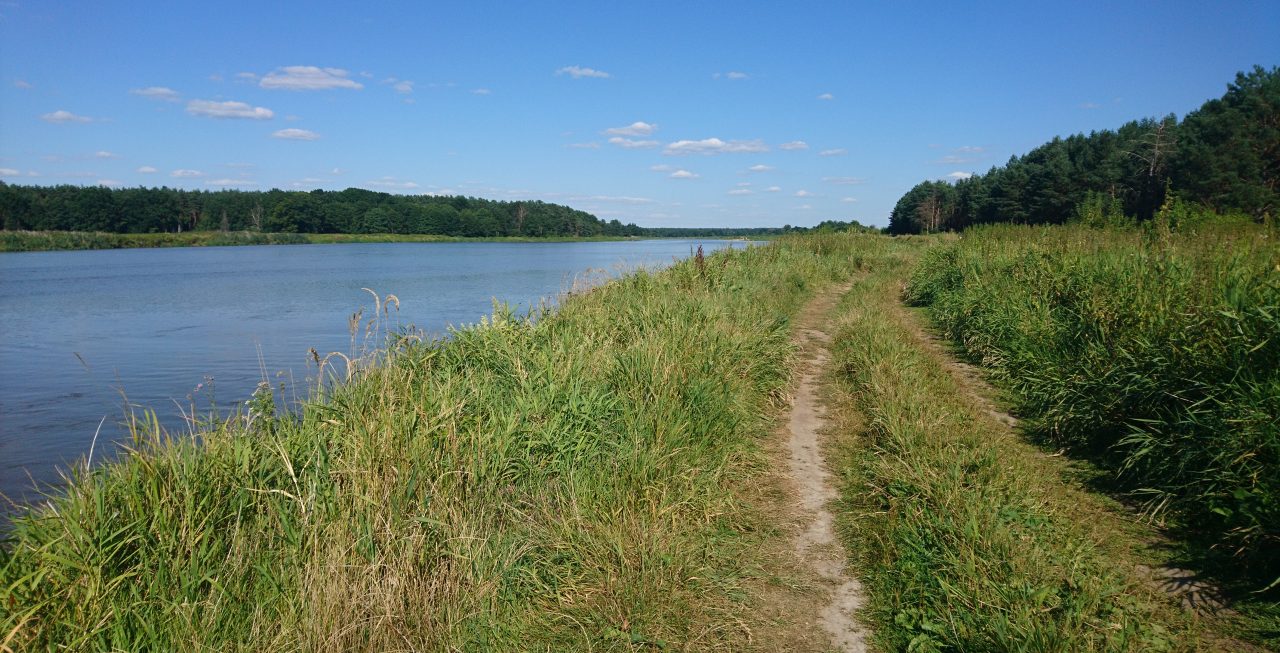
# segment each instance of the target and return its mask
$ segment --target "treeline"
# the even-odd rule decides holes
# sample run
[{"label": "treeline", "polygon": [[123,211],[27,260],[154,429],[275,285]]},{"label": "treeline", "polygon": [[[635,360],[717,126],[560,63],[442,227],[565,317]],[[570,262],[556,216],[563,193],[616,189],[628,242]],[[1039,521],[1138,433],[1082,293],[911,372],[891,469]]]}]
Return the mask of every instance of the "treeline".
[{"label": "treeline", "polygon": [[800,227],[787,224],[782,227],[764,227],[742,228],[720,227],[670,227],[640,228],[644,235],[652,237],[669,238],[719,237],[726,238],[774,236],[788,234],[847,232],[878,232],[878,228],[865,226],[855,220],[845,221],[827,220],[811,227]]},{"label": "treeline", "polygon": [[112,188],[65,185],[48,187],[11,185],[0,182],[0,225],[6,230],[107,232],[132,234],[195,231],[240,231],[276,233],[429,234],[463,237],[542,236],[577,237],[644,235],[642,228],[614,220],[604,222],[592,214],[561,205],[535,201],[508,202],[459,196],[397,195],[354,188],[338,191],[207,191],[166,188]]},{"label": "treeline", "polygon": [[915,186],[898,201],[890,216],[889,232],[897,234],[957,230],[982,223],[1062,224],[1088,213],[1114,218],[1122,216],[1144,220],[1153,216],[1172,191],[1183,201],[1199,204],[1220,213],[1240,212],[1259,220],[1280,208],[1280,68],[1255,67],[1251,73],[1239,73],[1222,98],[1209,101],[1180,121],[1174,116],[1132,121],[1114,131],[1106,130],[1055,139],[988,172],[955,182],[925,181]]}]

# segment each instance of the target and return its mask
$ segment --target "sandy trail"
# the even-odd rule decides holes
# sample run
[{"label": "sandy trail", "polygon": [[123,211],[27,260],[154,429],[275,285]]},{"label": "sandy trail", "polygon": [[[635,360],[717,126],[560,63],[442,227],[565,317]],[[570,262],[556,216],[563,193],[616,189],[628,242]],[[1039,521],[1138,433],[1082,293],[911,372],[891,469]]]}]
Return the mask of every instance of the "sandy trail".
[{"label": "sandy trail", "polygon": [[793,543],[793,551],[802,563],[829,585],[829,597],[817,620],[828,634],[835,649],[847,652],[867,651],[867,632],[855,619],[855,613],[865,603],[861,586],[846,570],[846,554],[835,533],[833,515],[827,504],[839,497],[823,456],[822,435],[828,424],[818,393],[819,382],[828,359],[829,335],[822,330],[838,299],[849,289],[848,285],[827,292],[810,302],[797,319],[795,341],[801,348],[800,373],[788,422],[789,480],[797,497],[800,529]]}]

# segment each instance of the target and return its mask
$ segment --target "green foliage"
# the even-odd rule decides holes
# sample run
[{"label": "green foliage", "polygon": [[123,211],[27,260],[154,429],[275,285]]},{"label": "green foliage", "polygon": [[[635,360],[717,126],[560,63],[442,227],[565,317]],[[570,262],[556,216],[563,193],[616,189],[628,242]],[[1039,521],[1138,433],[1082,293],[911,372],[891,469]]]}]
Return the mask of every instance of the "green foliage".
[{"label": "green foliage", "polygon": [[[855,431],[839,445],[836,468],[843,479],[839,522],[870,598],[865,613],[881,651],[1146,651],[1195,650],[1194,630],[1160,592],[1134,581],[1130,548],[1138,544],[1119,529],[1124,522],[1100,508],[1098,499],[1064,483],[1057,462],[1019,440],[988,414],[924,346],[916,323],[897,300],[901,277],[919,259],[922,241],[913,239],[868,260],[870,273],[859,280],[838,308],[832,350],[840,389],[837,397],[851,401],[858,411],[842,425]],[[923,266],[954,259],[954,248],[932,239]]]},{"label": "green foliage", "polygon": [[1164,201],[1169,184],[1186,202],[1210,207],[1219,212],[1239,212],[1259,222],[1280,208],[1280,68],[1255,68],[1249,73],[1240,73],[1221,99],[1210,100],[1179,123],[1175,117],[1131,121],[1116,129],[1056,138],[1024,155],[1012,157],[1006,164],[951,184],[939,181],[923,181],[901,197],[890,218],[889,233],[900,234],[962,229],[985,223],[1064,224],[1104,196],[1124,214],[1143,221],[1152,218]]},{"label": "green foliage", "polygon": [[393,195],[352,188],[341,191],[193,191],[165,188],[135,188],[115,189],[66,185],[48,187],[11,185],[0,181],[0,226],[6,231],[78,231],[132,234],[221,230],[284,233],[362,233],[430,234],[460,237],[561,237],[638,236],[644,232],[634,225],[602,221],[590,214],[561,205],[540,202],[506,202],[466,197]]},{"label": "green foliage", "polygon": [[[505,309],[436,343],[402,335],[369,358],[349,362],[350,380],[327,383],[298,415],[278,414],[269,388],[262,388],[242,414],[200,425],[198,437],[167,437],[150,418],[133,422],[134,446],[117,461],[74,475],[64,494],[16,519],[0,549],[0,631],[14,650],[630,650],[636,646],[739,650],[749,636],[750,607],[739,602],[743,579],[762,564],[760,538],[768,519],[742,499],[764,470],[759,441],[769,430],[769,405],[780,402],[788,384],[789,318],[805,298],[794,286],[822,284],[857,269],[850,250],[772,247],[720,252],[658,274],[638,273],[564,300],[554,313],[517,316]],[[347,376],[337,354],[320,360],[320,377]]]},{"label": "green foliage", "polygon": [[1167,513],[1231,557],[1235,574],[1259,590],[1280,575],[1280,353],[1280,249],[1273,234],[1243,218],[1232,220],[1203,214],[1172,196],[1143,231],[1066,228],[991,227],[969,232],[958,243],[930,252],[905,290],[908,300],[928,306],[938,325],[1009,392],[1034,435],[1051,444],[1094,457],[1115,472],[1116,481],[1157,515]]}]

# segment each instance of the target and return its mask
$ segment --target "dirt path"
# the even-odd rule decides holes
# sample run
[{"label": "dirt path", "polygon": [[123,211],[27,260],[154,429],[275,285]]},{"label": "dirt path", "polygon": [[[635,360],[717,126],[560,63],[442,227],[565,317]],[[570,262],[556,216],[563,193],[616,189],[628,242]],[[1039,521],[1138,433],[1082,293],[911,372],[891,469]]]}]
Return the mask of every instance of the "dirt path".
[{"label": "dirt path", "polygon": [[789,454],[789,482],[794,491],[799,515],[799,529],[792,545],[794,554],[815,574],[829,586],[829,595],[817,621],[827,633],[835,650],[850,652],[866,651],[867,632],[855,619],[855,613],[864,603],[861,585],[846,571],[846,554],[834,531],[834,517],[827,505],[838,496],[824,458],[822,434],[828,423],[818,395],[818,388],[828,357],[829,335],[822,330],[838,300],[850,287],[844,286],[829,291],[810,302],[797,319],[795,341],[801,349],[801,363],[799,379],[787,425],[787,447]]}]

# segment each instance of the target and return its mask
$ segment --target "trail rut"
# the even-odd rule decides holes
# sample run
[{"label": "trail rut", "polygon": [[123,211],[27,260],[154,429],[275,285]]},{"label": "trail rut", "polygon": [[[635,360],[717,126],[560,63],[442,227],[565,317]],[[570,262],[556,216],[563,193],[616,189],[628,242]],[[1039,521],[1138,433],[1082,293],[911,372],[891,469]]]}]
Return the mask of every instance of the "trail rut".
[{"label": "trail rut", "polygon": [[855,613],[864,603],[862,586],[846,569],[846,554],[834,530],[834,516],[827,504],[839,497],[824,459],[822,434],[827,425],[827,418],[818,393],[824,367],[829,359],[828,351],[830,336],[822,330],[837,301],[849,289],[847,285],[827,292],[810,302],[798,318],[794,339],[801,351],[800,374],[787,424],[788,479],[794,490],[800,516],[799,529],[792,544],[793,552],[811,571],[828,585],[829,596],[816,621],[828,634],[835,650],[860,653],[867,650],[868,632],[855,620]]}]

